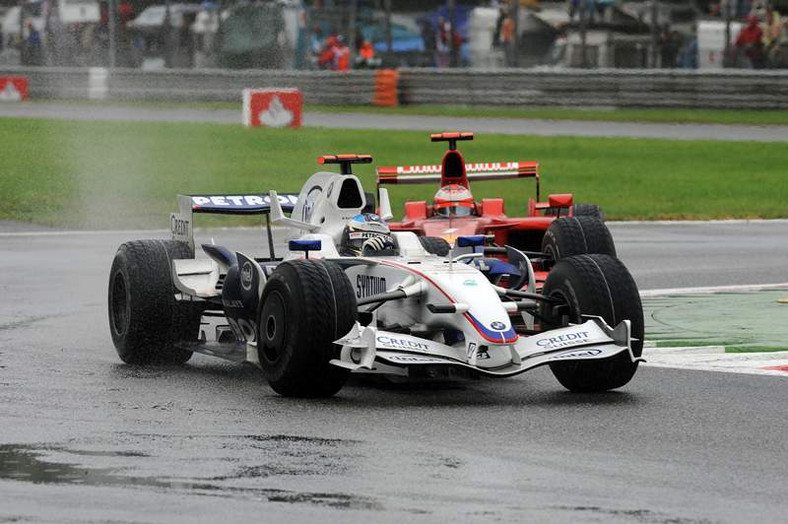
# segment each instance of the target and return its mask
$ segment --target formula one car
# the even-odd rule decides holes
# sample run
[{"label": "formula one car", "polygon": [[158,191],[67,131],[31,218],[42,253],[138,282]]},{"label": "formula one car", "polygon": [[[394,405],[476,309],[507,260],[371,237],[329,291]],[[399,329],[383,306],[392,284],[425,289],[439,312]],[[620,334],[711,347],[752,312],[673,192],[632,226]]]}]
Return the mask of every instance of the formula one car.
[{"label": "formula one car", "polygon": [[[367,199],[350,165],[371,162],[369,155],[322,156],[320,164],[340,163],[342,173],[318,172],[310,177],[298,195],[263,194],[178,196],[179,211],[171,215],[172,240],[129,241],[119,247],[110,272],[108,295],[109,323],[113,342],[121,359],[128,364],[185,363],[194,351],[259,366],[272,389],[283,396],[324,397],[339,392],[351,372],[381,374],[406,379],[477,377],[508,377],[548,364],[561,384],[572,391],[602,391],[623,386],[631,380],[641,359],[643,332],[642,310],[636,285],[621,261],[609,255],[585,254],[558,259],[540,294],[535,291],[534,274],[528,255],[508,246],[508,265],[519,268],[522,281],[507,289],[498,286],[472,262],[483,256],[484,236],[459,236],[448,258],[430,252],[431,246],[409,231],[391,231],[383,221],[391,216],[386,191],[380,193],[381,217],[362,213]],[[193,219],[197,213],[264,214],[267,223],[295,229],[286,251],[278,252],[269,226],[267,255],[253,255],[212,244],[201,245],[205,257],[194,257]]]},{"label": "formula one car", "polygon": [[[404,219],[389,224],[393,231],[413,231],[418,235],[441,237],[452,244],[458,236],[483,234],[492,235],[499,246],[508,245],[527,251],[542,251],[546,231],[558,217],[594,216],[597,221],[582,219],[585,223],[602,222],[602,213],[598,206],[590,204],[573,204],[573,194],[550,194],[546,203],[540,201],[540,179],[538,162],[522,162],[466,163],[456,145],[457,141],[473,140],[473,133],[452,132],[431,135],[432,142],[447,141],[449,145],[440,165],[428,165],[381,167],[377,169],[378,190],[384,185],[427,184],[439,183],[440,187],[431,205],[423,200],[406,202]],[[470,182],[502,180],[518,178],[534,178],[536,199],[528,199],[526,217],[507,217],[504,198],[485,198],[480,202],[475,201],[470,190]],[[591,225],[597,230],[604,230],[598,225]]]}]

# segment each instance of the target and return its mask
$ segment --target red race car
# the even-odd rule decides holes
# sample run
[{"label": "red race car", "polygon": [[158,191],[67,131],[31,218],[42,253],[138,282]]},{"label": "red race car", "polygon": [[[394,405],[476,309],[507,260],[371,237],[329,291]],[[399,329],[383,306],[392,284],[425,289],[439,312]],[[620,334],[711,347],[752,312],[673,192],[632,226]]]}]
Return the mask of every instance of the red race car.
[{"label": "red race car", "polygon": [[[518,162],[466,163],[456,145],[457,141],[474,139],[473,133],[452,133],[431,134],[432,142],[447,141],[449,145],[440,165],[381,167],[377,169],[377,181],[378,191],[382,185],[422,184],[439,183],[440,187],[430,205],[425,200],[405,202],[405,215],[402,221],[389,223],[392,230],[412,231],[421,236],[440,237],[452,244],[458,236],[483,234],[494,236],[494,243],[500,246],[509,245],[525,251],[541,251],[545,232],[558,217],[588,215],[603,219],[598,206],[589,204],[573,204],[572,193],[549,195],[546,202],[540,202],[540,185],[539,162]],[[484,198],[479,202],[474,200],[470,188],[470,182],[501,180],[532,177],[535,181],[535,198],[529,198],[526,217],[506,217],[504,198]]]},{"label": "red race car", "polygon": [[[534,258],[537,282],[542,283],[553,263],[559,258],[590,253],[616,255],[614,244],[599,207],[591,204],[574,204],[572,193],[549,195],[546,203],[540,200],[539,162],[525,161],[481,163],[466,163],[456,145],[457,141],[473,140],[473,133],[451,132],[430,135],[433,142],[444,141],[450,143],[440,165],[381,167],[377,169],[377,187],[379,196],[383,185],[421,184],[440,183],[439,189],[430,204],[423,200],[405,202],[405,217],[400,222],[388,222],[391,230],[413,232],[420,236],[425,248],[444,257],[459,236],[487,235],[493,243],[484,248],[485,253],[502,259],[507,255],[506,244],[515,248]],[[536,187],[535,198],[528,198],[527,217],[508,217],[505,213],[505,203],[502,197],[474,200],[470,188],[470,182],[501,180],[533,177]]]}]

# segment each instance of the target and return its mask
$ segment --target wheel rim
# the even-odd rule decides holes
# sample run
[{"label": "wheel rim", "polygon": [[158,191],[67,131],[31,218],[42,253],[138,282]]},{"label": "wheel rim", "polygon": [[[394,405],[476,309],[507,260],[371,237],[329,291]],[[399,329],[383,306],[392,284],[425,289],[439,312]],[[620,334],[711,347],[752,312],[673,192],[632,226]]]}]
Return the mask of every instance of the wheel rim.
[{"label": "wheel rim", "polygon": [[118,336],[122,336],[127,332],[130,315],[129,309],[130,303],[128,293],[128,288],[126,285],[125,278],[119,270],[113,277],[111,291],[111,300],[112,312],[111,316],[113,332]]},{"label": "wheel rim", "polygon": [[284,300],[279,291],[273,291],[267,298],[261,313],[259,328],[260,344],[262,357],[269,362],[274,363],[281,357],[287,336],[287,314]]},{"label": "wheel rim", "polygon": [[[577,311],[572,307],[572,303],[562,291],[558,290],[553,290],[547,297],[559,301],[552,307],[557,307],[562,308],[563,314],[566,314],[569,322],[579,322],[580,317]],[[563,315],[554,318],[550,317],[554,322],[552,323],[553,327],[563,327],[563,324],[561,320]]]}]

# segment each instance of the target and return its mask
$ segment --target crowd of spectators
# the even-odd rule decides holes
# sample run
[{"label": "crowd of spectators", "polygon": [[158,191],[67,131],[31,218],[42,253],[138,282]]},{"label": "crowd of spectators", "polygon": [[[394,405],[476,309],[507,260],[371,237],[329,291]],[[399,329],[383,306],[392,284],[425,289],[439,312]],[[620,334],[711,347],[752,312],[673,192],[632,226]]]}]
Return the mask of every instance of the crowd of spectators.
[{"label": "crowd of spectators", "polygon": [[351,57],[351,50],[342,35],[330,35],[324,39],[322,35],[322,31],[319,26],[315,26],[312,32],[310,48],[312,63],[316,69],[339,71],[349,71],[351,67],[363,69],[377,67],[381,62],[377,57],[373,44],[369,41],[358,35],[355,53]]},{"label": "crowd of spectators", "polygon": [[[164,56],[162,67],[217,67],[216,60],[202,59],[217,48],[207,40],[209,36],[216,41],[219,22],[218,3],[200,13],[185,13],[175,24],[167,18],[159,32],[144,34],[129,25],[136,15],[129,0],[117,0],[115,66],[139,67],[145,57],[154,53]],[[76,28],[60,28],[43,15],[25,18],[19,39],[22,63],[29,65],[108,65],[109,32],[107,3],[101,3],[100,21],[94,24],[84,24]],[[766,0],[732,0],[730,18],[734,23],[724,59],[726,67],[757,68],[788,68],[788,16],[783,16]],[[373,41],[369,27],[358,27],[350,41],[333,26],[332,33],[325,36],[317,23],[308,34],[299,36],[301,48],[287,49],[316,69],[336,71],[380,67],[384,56],[390,64],[391,47],[383,49],[379,32]],[[460,32],[449,20],[447,13],[437,10],[416,19],[415,37],[423,43],[418,64],[437,68],[468,65],[469,61],[460,49],[472,38],[466,24]],[[658,68],[697,68],[699,64],[698,34],[687,30],[688,24],[678,28],[665,23],[658,31],[654,40]],[[522,52],[523,42],[515,50],[515,24],[508,3],[491,3],[498,12],[493,31],[491,53],[499,53],[501,65],[518,65],[513,53]],[[558,32],[559,40],[577,28],[579,8],[587,8],[591,25],[610,18],[608,10],[613,8],[610,0],[567,0],[569,23]],[[725,21],[723,6],[730,0],[721,0],[701,19]],[[199,16],[211,12],[216,20],[211,31],[197,31]],[[36,24],[38,18],[48,22]],[[647,17],[640,21],[648,25]]]},{"label": "crowd of spectators", "polygon": [[788,67],[788,19],[781,16],[777,10],[770,5],[753,7],[749,15],[745,17],[746,23],[736,37],[732,61],[735,66],[755,69]]}]

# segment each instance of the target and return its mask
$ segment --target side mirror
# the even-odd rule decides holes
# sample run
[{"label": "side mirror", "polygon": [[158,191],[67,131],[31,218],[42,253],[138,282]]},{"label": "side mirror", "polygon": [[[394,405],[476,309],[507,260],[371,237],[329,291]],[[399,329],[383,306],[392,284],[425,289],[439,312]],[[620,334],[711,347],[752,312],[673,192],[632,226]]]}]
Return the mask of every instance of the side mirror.
[{"label": "side mirror", "polygon": [[519,278],[510,282],[510,289],[520,290],[524,285],[528,284],[528,292],[535,292],[535,277],[533,268],[531,262],[525,254],[518,250],[508,245],[505,246],[508,262],[519,271]]}]

